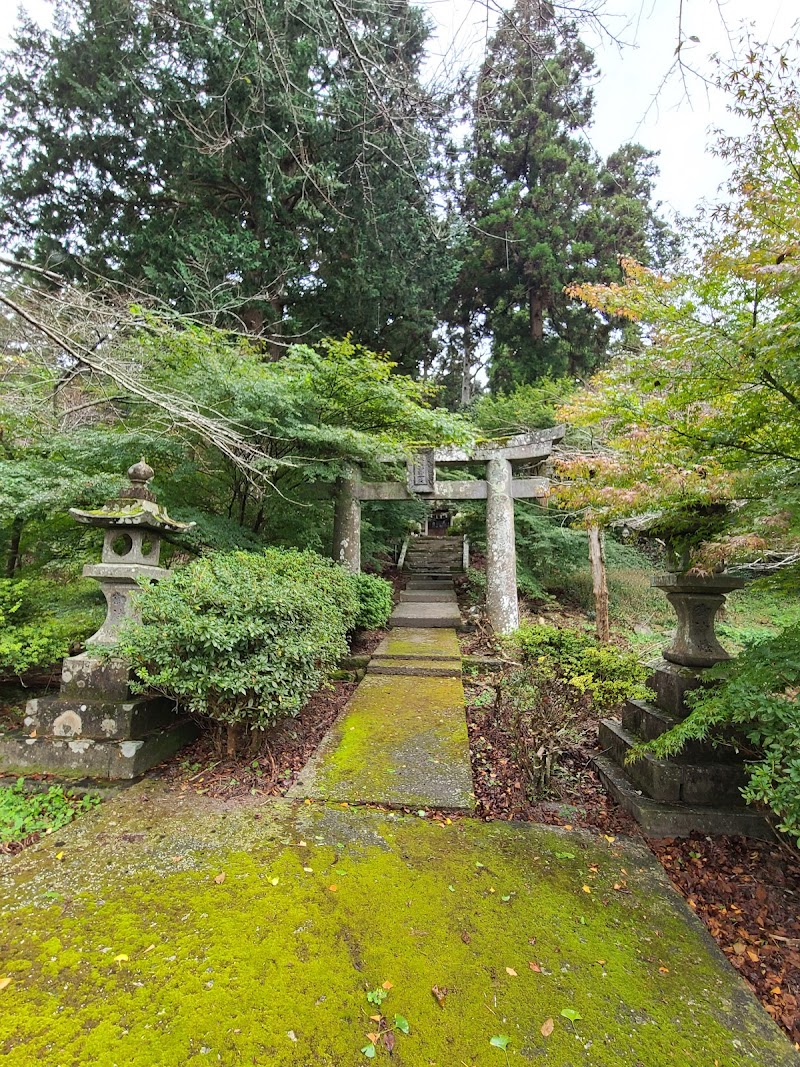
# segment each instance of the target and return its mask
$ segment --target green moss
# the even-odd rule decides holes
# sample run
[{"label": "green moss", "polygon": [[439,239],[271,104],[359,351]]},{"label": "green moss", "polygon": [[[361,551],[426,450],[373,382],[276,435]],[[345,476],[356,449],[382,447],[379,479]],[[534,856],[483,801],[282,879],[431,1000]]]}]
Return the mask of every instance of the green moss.
[{"label": "green moss", "polygon": [[452,658],[460,658],[461,654],[458,640],[454,630],[446,627],[439,628],[400,628],[392,630],[381,643],[376,652],[383,655],[396,656],[410,655],[441,656]]},{"label": "green moss", "polygon": [[471,810],[473,805],[471,775],[463,689],[460,678],[369,675],[354,694],[342,719],[335,726],[315,760],[312,768],[295,790],[295,794],[356,802],[381,803],[390,806],[434,807],[450,810]]},{"label": "green moss", "polygon": [[[382,1011],[407,1017],[411,1035],[398,1035],[393,1063],[400,1067],[502,1064],[488,1041],[497,1032],[510,1035],[509,1060],[592,1067],[642,1063],[648,1067],[765,1064],[789,1066],[795,1054],[686,911],[647,852],[635,846],[609,848],[583,836],[528,826],[488,825],[466,820],[450,826],[369,812],[302,806],[294,813],[277,804],[258,822],[248,813],[187,818],[185,811],[138,814],[129,804],[127,822],[151,827],[138,845],[109,847],[115,831],[109,817],[81,839],[101,849],[92,855],[70,854],[66,867],[41,854],[21,868],[3,922],[3,940],[10,960],[30,963],[3,993],[0,1046],[10,1067],[40,1062],[55,1066],[181,1067],[185,1064],[356,1065],[371,1025],[365,992],[387,980],[393,985]],[[44,880],[72,896],[68,907],[31,905]],[[583,1016],[573,1029],[559,1012],[572,1006]],[[548,1016],[557,1020],[553,1036],[542,1038],[540,1026]],[[430,992],[433,984],[449,990],[443,1009]],[[69,954],[69,965],[52,971],[52,958]],[[613,890],[622,878],[631,893]]]}]

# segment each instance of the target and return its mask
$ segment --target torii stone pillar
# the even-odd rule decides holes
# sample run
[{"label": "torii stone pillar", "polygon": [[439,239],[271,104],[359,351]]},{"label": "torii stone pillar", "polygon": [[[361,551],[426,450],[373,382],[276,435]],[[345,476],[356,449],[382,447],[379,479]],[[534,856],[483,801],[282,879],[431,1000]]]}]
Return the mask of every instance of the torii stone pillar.
[{"label": "torii stone pillar", "polygon": [[361,567],[361,502],[359,494],[360,471],[352,466],[344,476],[337,480],[335,500],[333,558],[352,573],[359,574]]},{"label": "torii stone pillar", "polygon": [[486,468],[487,498],[486,522],[487,560],[486,572],[487,584],[486,602],[488,615],[495,632],[506,634],[519,627],[519,613],[517,587],[512,462],[499,455],[488,460]]}]

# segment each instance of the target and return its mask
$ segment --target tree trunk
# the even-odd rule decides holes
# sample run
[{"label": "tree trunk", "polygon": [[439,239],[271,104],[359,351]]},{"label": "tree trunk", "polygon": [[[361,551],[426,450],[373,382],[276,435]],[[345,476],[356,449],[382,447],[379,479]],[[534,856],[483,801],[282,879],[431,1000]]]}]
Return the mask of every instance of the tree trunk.
[{"label": "tree trunk", "polygon": [[226,745],[226,754],[229,759],[235,759],[237,755],[239,731],[239,724],[233,723],[227,724]]},{"label": "tree trunk", "polygon": [[460,406],[462,409],[467,407],[471,401],[472,397],[472,354],[473,350],[471,338],[469,337],[467,328],[464,332],[461,373],[461,389]]},{"label": "tree trunk", "polygon": [[601,643],[606,643],[610,640],[609,603],[603,537],[600,527],[592,524],[588,529],[589,541],[589,555],[595,604],[597,638]]},{"label": "tree trunk", "polygon": [[20,515],[14,518],[11,529],[6,567],[6,577],[12,578],[20,563],[20,546],[22,533],[24,525],[24,520]]},{"label": "tree trunk", "polygon": [[533,342],[538,342],[542,340],[544,335],[544,312],[545,306],[544,295],[540,290],[531,288],[528,292],[529,308],[530,336]]}]

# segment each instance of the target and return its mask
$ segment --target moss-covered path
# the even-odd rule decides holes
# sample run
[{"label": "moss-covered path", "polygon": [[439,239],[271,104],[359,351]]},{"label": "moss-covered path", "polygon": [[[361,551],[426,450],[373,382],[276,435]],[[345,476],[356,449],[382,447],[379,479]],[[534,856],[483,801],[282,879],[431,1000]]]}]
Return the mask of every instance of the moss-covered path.
[{"label": "moss-covered path", "polygon": [[393,630],[381,643],[371,661],[367,675],[290,794],[295,797],[367,803],[400,808],[432,808],[453,812],[472,812],[474,803],[459,644],[454,629],[410,628]]},{"label": "moss-covered path", "polygon": [[[394,1029],[394,1054],[379,1046],[375,1060],[405,1067],[505,1067],[506,1055],[490,1039],[508,1038],[508,1062],[573,1067],[787,1067],[799,1059],[669,885],[656,861],[642,846],[530,825],[486,824],[470,819],[443,822],[360,808],[281,801],[258,808],[230,808],[143,782],[59,834],[60,838],[3,864],[2,975],[13,980],[0,991],[0,1059],[10,1067],[181,1067],[213,1064],[321,1067],[357,1067],[385,1018]],[[386,985],[389,993],[380,1005],[368,1002],[367,993]]]}]

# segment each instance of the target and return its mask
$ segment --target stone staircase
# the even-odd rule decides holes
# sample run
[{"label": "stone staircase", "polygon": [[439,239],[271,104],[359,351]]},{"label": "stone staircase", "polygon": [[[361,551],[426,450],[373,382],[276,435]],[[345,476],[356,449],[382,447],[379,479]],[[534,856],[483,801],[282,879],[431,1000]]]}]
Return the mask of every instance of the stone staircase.
[{"label": "stone staircase", "polygon": [[420,536],[411,539],[405,558],[404,571],[418,578],[431,578],[450,577],[455,574],[463,572],[464,540],[463,536]]},{"label": "stone staircase", "polygon": [[409,577],[406,589],[401,593],[389,623],[393,627],[426,628],[461,628],[462,621],[453,584],[453,575],[463,572],[464,538],[447,536],[421,536],[410,541],[406,552],[403,570]]}]

